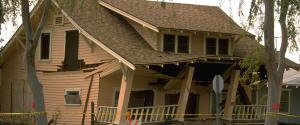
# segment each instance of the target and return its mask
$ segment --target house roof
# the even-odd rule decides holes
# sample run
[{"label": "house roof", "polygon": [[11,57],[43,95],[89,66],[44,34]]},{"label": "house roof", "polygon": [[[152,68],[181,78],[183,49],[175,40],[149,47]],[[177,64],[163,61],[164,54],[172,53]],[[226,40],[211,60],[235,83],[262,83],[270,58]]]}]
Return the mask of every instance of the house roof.
[{"label": "house roof", "polygon": [[126,13],[138,18],[159,28],[181,29],[185,30],[202,31],[215,32],[222,33],[239,34],[243,34],[252,35],[244,30],[239,26],[227,15],[217,6],[213,6],[197,5],[189,4],[169,3],[165,3],[165,7],[162,7],[162,4],[160,2],[141,0],[100,0],[125,12]]},{"label": "house roof", "polygon": [[85,0],[77,6],[75,6],[77,1],[69,7],[65,4],[62,8],[71,19],[72,20],[87,33],[102,43],[110,49],[134,65],[153,64],[171,63],[189,60],[196,59],[202,57],[199,55],[185,54],[181,54],[167,53],[156,51],[146,42],[122,16],[111,11],[94,2],[94,0]]}]

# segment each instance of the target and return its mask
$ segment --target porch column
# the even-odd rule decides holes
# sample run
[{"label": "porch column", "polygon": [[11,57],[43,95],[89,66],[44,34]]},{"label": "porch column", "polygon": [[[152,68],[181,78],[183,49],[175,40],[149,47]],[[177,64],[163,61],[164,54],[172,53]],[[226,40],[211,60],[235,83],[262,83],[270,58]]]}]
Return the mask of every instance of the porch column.
[{"label": "porch column", "polygon": [[192,81],[194,72],[194,69],[196,68],[192,67],[188,67],[188,71],[187,71],[185,76],[184,79],[181,84],[181,88],[179,100],[178,105],[177,114],[180,114],[177,116],[177,120],[182,121],[184,121],[184,115],[181,114],[185,114],[186,107],[190,91]]},{"label": "porch column", "polygon": [[130,95],[131,90],[133,81],[134,73],[134,71],[128,67],[124,65],[121,64],[121,68],[123,73],[122,77],[120,90],[119,94],[118,105],[116,114],[114,122],[114,124],[119,125],[125,125],[127,124],[126,115],[125,117],[126,112],[127,112]]},{"label": "porch column", "polygon": [[224,116],[223,118],[227,120],[232,120],[233,109],[235,104],[236,98],[237,89],[239,84],[240,72],[240,70],[234,69],[233,69],[231,73],[230,80],[230,85],[228,87],[228,92],[225,105],[224,110]]}]

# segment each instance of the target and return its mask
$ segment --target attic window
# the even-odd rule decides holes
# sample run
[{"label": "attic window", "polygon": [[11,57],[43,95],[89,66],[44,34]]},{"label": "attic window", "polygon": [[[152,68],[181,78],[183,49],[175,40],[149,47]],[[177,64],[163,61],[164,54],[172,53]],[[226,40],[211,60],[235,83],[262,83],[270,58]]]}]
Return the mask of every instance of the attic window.
[{"label": "attic window", "polygon": [[63,16],[61,15],[57,15],[55,18],[55,25],[59,26],[64,24],[63,20]]},{"label": "attic window", "polygon": [[79,88],[67,88],[69,89],[65,89],[65,93],[64,98],[65,96],[65,105],[79,105],[80,107],[81,103],[81,89]]},{"label": "attic window", "polygon": [[163,36],[162,47],[163,45],[162,50],[162,51],[166,52],[183,53],[189,53],[190,49],[190,39],[188,35],[178,35],[168,34],[164,34]]}]

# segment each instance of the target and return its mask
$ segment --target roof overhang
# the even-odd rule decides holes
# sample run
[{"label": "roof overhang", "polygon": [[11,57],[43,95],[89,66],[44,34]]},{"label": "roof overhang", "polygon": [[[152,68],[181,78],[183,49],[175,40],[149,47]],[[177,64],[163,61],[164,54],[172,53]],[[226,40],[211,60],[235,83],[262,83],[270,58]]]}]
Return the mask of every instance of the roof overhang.
[{"label": "roof overhang", "polygon": [[99,4],[106,8],[119,14],[140,24],[144,27],[146,27],[156,32],[160,32],[159,31],[158,27],[155,26],[136,17],[124,11],[112,6],[111,5],[107,3],[102,1],[103,0],[97,0]]}]

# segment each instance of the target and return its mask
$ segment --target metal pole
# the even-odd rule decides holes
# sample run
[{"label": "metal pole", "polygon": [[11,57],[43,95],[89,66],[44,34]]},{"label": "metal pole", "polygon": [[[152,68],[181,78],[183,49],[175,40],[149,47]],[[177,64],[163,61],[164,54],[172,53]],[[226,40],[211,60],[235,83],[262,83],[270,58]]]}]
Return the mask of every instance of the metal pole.
[{"label": "metal pole", "polygon": [[217,80],[216,87],[217,91],[216,92],[216,125],[220,125],[219,109],[219,77],[217,77],[217,78],[216,82]]}]

